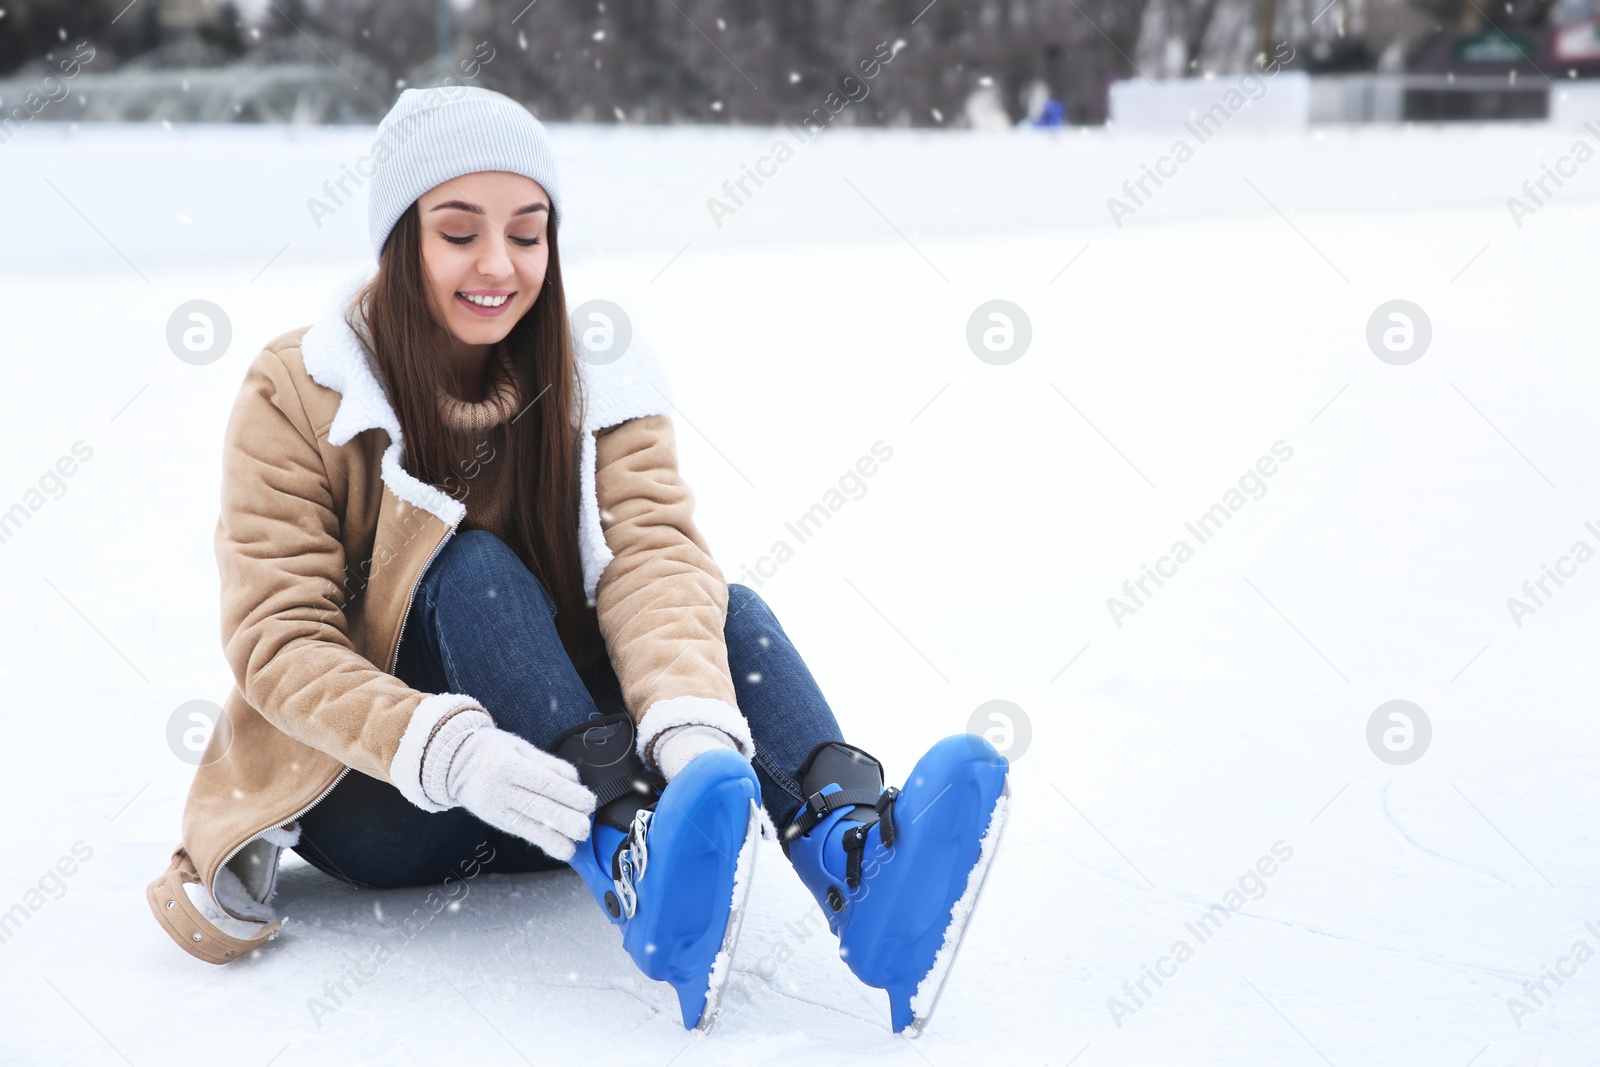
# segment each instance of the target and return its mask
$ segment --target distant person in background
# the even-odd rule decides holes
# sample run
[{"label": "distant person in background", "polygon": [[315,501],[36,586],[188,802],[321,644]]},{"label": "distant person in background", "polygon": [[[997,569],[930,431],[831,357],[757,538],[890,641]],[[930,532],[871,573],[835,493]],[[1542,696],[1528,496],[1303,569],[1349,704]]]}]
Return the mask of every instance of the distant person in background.
[{"label": "distant person in background", "polygon": [[901,789],[887,788],[879,761],[848,743],[810,672],[769,607],[751,588],[726,582],[693,519],[693,494],[680,476],[664,376],[645,345],[612,320],[572,336],[558,251],[561,190],[546,130],[522,105],[488,89],[406,89],[379,127],[369,194],[376,275],[337,295],[325,320],[274,339],[250,366],[226,431],[222,514],[214,537],[222,576],[224,644],[238,683],[187,799],[183,844],[149,892],[154,913],[184,948],[215,963],[238,957],[278,930],[270,904],[282,847],[336,878],[361,887],[431,886],[480,874],[575,868],[642,971],[675,987],[685,1027],[709,1027],[727,979],[759,834],[767,828],[824,910],[854,973],[889,993],[893,1029],[921,1028],[932,1011],[1005,823],[1008,765],[983,738],[960,734],[933,745]]},{"label": "distant person in background", "polygon": [[1065,111],[1062,102],[1052,96],[1049,84],[1040,78],[1034,78],[1024,90],[1025,116],[1018,122],[1018,126],[1041,127],[1051,127],[1064,125],[1065,119]]}]

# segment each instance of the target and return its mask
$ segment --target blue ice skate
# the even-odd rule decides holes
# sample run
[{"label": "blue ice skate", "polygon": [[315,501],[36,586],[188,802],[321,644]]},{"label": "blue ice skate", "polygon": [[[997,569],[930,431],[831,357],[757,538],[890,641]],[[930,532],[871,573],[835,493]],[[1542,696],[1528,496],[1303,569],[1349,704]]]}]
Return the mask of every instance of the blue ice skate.
[{"label": "blue ice skate", "polygon": [[956,735],[937,742],[916,764],[904,789],[884,789],[881,764],[856,746],[830,741],[814,748],[797,775],[808,800],[781,835],[785,852],[827,916],[831,930],[840,938],[840,955],[862,982],[888,991],[893,1031],[919,1034],[931,1017],[975,907],[1004,828],[1008,796],[1008,761],[980,736]]},{"label": "blue ice skate", "polygon": [[685,1028],[706,1031],[713,1025],[742,918],[759,836],[759,785],[749,761],[731,750],[715,750],[696,757],[669,783],[647,769],[634,751],[635,732],[628,715],[602,717],[558,737],[553,751],[576,766],[582,780],[598,797],[590,838],[580,843],[570,862],[613,923],[622,928],[623,946],[644,975],[675,987]]}]

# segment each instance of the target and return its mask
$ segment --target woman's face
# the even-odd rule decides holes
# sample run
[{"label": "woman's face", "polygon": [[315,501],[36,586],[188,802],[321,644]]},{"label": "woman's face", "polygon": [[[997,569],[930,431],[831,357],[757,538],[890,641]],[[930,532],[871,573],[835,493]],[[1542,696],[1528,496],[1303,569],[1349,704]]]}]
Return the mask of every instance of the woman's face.
[{"label": "woman's face", "polygon": [[467,174],[437,186],[418,198],[423,273],[432,314],[462,346],[490,346],[503,339],[540,296],[548,263],[547,228],[551,203],[542,185],[524,175],[491,171]]}]

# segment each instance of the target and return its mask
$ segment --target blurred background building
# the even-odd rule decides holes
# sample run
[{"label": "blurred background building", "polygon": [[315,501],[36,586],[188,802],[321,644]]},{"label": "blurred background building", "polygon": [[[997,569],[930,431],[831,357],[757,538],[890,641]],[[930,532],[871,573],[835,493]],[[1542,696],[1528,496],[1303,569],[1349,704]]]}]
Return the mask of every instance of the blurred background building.
[{"label": "blurred background building", "polygon": [[[678,0],[601,0],[494,5],[465,0],[9,0],[0,19],[0,108],[7,116],[59,121],[373,123],[401,87],[462,80],[507,92],[550,120],[604,123],[775,124],[808,115],[832,92],[841,106],[826,118],[837,125],[1007,127],[1105,124],[1115,82],[1166,83],[1243,73],[1260,57],[1292,55],[1282,66],[1318,80],[1308,107],[1320,121],[1540,118],[1548,114],[1553,87],[1600,75],[1600,26],[1592,0],[1129,0]],[[893,57],[869,79],[861,74],[880,46]]]}]

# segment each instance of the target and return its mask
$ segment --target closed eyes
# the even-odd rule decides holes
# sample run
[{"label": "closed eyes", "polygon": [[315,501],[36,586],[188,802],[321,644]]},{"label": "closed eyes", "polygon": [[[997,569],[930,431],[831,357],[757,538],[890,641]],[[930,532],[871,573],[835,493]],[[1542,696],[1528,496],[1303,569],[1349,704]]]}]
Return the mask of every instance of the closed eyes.
[{"label": "closed eyes", "polygon": [[[445,239],[453,244],[462,245],[469,244],[476,238],[476,234],[461,237],[457,237],[446,234],[441,234]],[[518,238],[514,237],[510,239],[524,247],[529,247],[542,243],[539,238]]]}]

